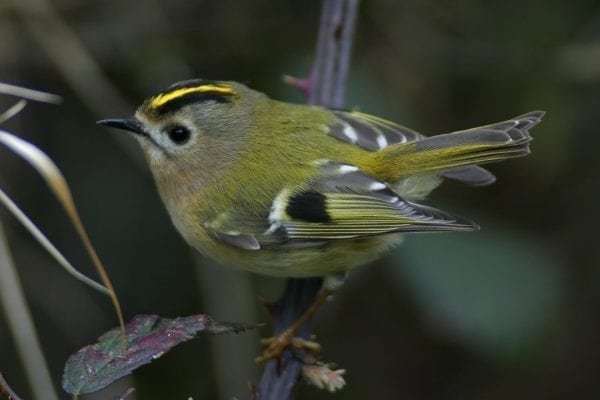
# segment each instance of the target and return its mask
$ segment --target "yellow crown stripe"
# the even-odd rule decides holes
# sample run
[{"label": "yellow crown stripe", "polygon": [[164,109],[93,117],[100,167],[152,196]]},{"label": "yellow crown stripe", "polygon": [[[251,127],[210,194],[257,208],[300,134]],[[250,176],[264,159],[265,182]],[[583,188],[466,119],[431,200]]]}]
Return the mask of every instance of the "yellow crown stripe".
[{"label": "yellow crown stripe", "polygon": [[208,84],[194,87],[190,87],[178,89],[160,95],[151,100],[149,106],[152,108],[157,108],[173,100],[192,93],[201,93],[210,92],[222,94],[227,95],[231,95],[235,94],[235,93],[232,87],[223,85],[216,85]]}]

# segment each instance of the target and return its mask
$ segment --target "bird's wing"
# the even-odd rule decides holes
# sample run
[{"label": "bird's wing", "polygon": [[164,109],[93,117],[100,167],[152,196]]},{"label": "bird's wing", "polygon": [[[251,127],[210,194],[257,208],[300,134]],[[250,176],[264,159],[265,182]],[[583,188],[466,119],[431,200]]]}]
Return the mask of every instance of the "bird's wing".
[{"label": "bird's wing", "polygon": [[336,119],[331,126],[328,133],[332,136],[342,141],[353,144],[369,151],[378,151],[391,145],[424,139],[425,136],[415,131],[386,120],[373,116],[355,111],[333,111]]},{"label": "bird's wing", "polygon": [[475,230],[479,227],[472,222],[437,209],[405,201],[386,184],[362,172],[355,166],[328,161],[320,161],[317,175],[305,185],[283,189],[275,198],[271,208],[265,218],[241,216],[233,211],[205,225],[214,238],[231,245],[250,250],[255,250],[267,247],[302,247],[319,246],[333,240],[354,239],[397,232],[456,231]]}]

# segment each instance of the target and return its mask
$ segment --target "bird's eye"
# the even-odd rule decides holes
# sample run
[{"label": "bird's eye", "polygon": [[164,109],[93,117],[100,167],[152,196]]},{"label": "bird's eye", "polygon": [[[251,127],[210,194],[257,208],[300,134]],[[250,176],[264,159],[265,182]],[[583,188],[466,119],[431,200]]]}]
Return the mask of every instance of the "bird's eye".
[{"label": "bird's eye", "polygon": [[185,143],[189,140],[190,136],[190,130],[182,126],[174,126],[168,130],[168,135],[171,141],[176,144],[180,145]]}]

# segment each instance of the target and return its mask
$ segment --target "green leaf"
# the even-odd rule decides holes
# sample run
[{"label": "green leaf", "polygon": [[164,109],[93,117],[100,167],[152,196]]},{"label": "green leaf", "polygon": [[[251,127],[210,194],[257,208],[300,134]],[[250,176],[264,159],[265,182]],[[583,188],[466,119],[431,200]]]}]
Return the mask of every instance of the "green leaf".
[{"label": "green leaf", "polygon": [[101,336],[96,344],[88,345],[69,357],[66,364],[62,384],[65,391],[75,395],[90,393],[100,390],[120,378],[129,374],[141,366],[158,358],[175,346],[190,339],[194,338],[197,333],[203,331],[214,334],[244,331],[254,327],[248,325],[229,323],[217,323],[205,315],[197,315],[172,319],[166,319],[153,315],[137,315],[126,326],[126,349],[123,353],[120,332],[118,328],[113,329]]}]

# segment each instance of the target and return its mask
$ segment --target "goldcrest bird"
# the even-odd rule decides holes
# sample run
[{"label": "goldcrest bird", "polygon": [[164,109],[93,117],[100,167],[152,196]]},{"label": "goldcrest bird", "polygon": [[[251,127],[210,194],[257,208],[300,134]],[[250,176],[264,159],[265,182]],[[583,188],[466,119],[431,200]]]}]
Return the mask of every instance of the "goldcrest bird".
[{"label": "goldcrest bird", "polygon": [[474,186],[488,185],[496,180],[492,174],[477,165],[529,155],[530,129],[540,122],[544,112],[534,111],[506,121],[471,129],[428,137],[399,125],[367,114],[276,101],[237,82],[198,80],[189,80],[175,84],[145,101],[132,118],[102,120],[97,123],[132,132],[144,151],[160,193],[175,226],[189,244],[219,262],[261,274],[284,277],[316,277],[343,272],[369,262],[400,241],[404,233],[438,231],[471,231],[479,228],[475,223],[444,211],[415,203],[424,198],[446,178]]}]

